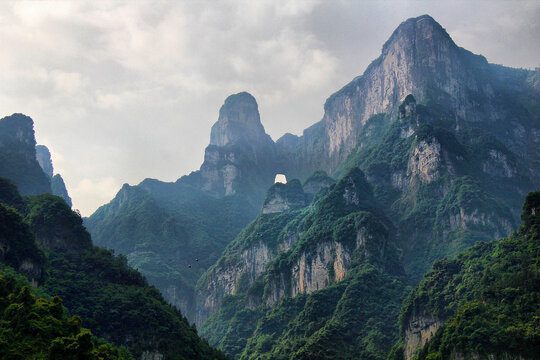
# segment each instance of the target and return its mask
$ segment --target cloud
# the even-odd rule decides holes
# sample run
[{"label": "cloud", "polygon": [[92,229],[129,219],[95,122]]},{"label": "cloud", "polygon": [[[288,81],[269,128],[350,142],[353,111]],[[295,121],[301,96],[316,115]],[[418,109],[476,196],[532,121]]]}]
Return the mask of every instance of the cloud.
[{"label": "cloud", "polygon": [[122,183],[135,184],[148,177],[171,181],[199,167],[209,138],[210,127],[217,119],[219,108],[229,94],[247,90],[257,98],[264,126],[274,140],[286,132],[301,133],[303,129],[321,119],[325,99],[363,71],[379,54],[383,43],[397,26],[408,17],[429,13],[444,26],[459,45],[486,56],[490,61],[517,67],[538,67],[539,44],[537,40],[540,5],[537,1],[520,1],[519,6],[507,1],[458,1],[457,5],[430,1],[310,1],[306,0],[166,1],[87,1],[34,1],[0,2],[0,109],[4,115],[22,111],[34,119],[37,139],[64,157],[55,167],[61,171],[75,204],[86,215],[112,198]]},{"label": "cloud", "polygon": [[99,206],[109,201],[113,198],[118,191],[121,184],[117,182],[117,180],[111,177],[92,179],[88,178],[83,178],[77,185],[70,188],[70,195],[74,198],[83,198],[88,200],[74,205],[74,208],[78,208],[84,216],[88,216]]}]

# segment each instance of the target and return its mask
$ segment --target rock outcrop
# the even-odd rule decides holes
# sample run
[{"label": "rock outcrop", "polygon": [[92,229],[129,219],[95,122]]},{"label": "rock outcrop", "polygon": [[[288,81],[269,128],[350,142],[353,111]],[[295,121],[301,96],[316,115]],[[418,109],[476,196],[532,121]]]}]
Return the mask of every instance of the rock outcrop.
[{"label": "rock outcrop", "polygon": [[269,187],[276,171],[275,145],[270,136],[266,134],[260,119],[257,102],[253,96],[246,92],[228,96],[219,112],[219,119],[212,127],[209,146],[205,149],[205,158],[200,170],[180,179],[179,182],[193,185],[218,196],[226,196],[241,193],[261,203],[264,195],[259,189]]},{"label": "rock outcrop", "polygon": [[39,164],[45,173],[49,178],[53,178],[53,166],[49,149],[45,146],[43,145],[37,145],[36,148],[36,158]]},{"label": "rock outcrop", "polygon": [[268,190],[267,197],[263,205],[262,214],[277,213],[293,209],[297,209],[306,206],[306,197],[299,181],[300,180],[294,179],[285,184],[281,183],[276,183]]},{"label": "rock outcrop", "polygon": [[52,175],[54,174],[54,170],[50,152],[46,146],[42,145],[36,145],[36,159],[41,167],[44,173],[49,177],[51,184],[51,193],[64,199],[69,206],[72,207],[72,201],[68,193],[63,179],[60,174]]},{"label": "rock outcrop", "polygon": [[273,144],[271,138],[267,135],[261,122],[257,103],[254,97],[245,91],[228,97],[219,112],[219,116],[218,120],[213,126],[211,130],[210,145],[222,147],[233,144],[242,143],[248,144],[256,148],[257,147]]},{"label": "rock outcrop", "polygon": [[[427,14],[404,22],[397,28],[383,47],[381,56],[370,64],[362,76],[356,78],[343,88],[328,98],[324,107],[325,112],[321,122],[305,130],[302,137],[294,139],[289,136],[286,141],[278,142],[280,150],[290,153],[288,157],[294,163],[297,172],[290,175],[297,177],[302,177],[320,168],[333,175],[358,145],[364,144],[371,133],[366,127],[370,119],[380,114],[391,114],[376,120],[382,127],[397,115],[406,116],[415,111],[416,102],[434,104],[442,111],[453,115],[453,127],[458,129],[465,124],[484,127],[513,151],[538,163],[538,151],[532,152],[525,149],[538,148],[540,128],[533,114],[526,105],[521,107],[515,103],[511,104],[508,99],[519,97],[524,93],[537,94],[531,71],[511,69],[489,64],[484,57],[473,54],[457,46],[443,28]],[[409,93],[416,97],[414,102],[407,102],[401,110],[399,106]],[[515,116],[516,111],[523,116]]]},{"label": "rock outcrop", "polygon": [[440,175],[439,170],[441,159],[441,145],[434,137],[428,141],[422,140],[414,149],[412,155],[409,160],[407,168],[407,177],[416,177],[421,181],[425,183],[429,183],[438,179]]},{"label": "rock outcrop", "polygon": [[314,172],[314,174],[307,178],[303,184],[304,191],[308,196],[312,197],[316,195],[321,189],[329,187],[336,182],[334,179],[327,175],[327,173],[321,170]]},{"label": "rock outcrop", "polygon": [[53,194],[60,197],[64,199],[69,206],[72,207],[72,201],[69,195],[64,182],[63,179],[60,174],[57,174],[52,177],[51,182],[51,189]]},{"label": "rock outcrop", "polygon": [[424,347],[434,335],[441,325],[442,321],[430,317],[420,316],[410,318],[405,332],[404,339],[404,354],[406,360],[410,360],[418,350]]},{"label": "rock outcrop", "polygon": [[32,195],[51,192],[50,181],[48,177],[42,170],[36,158],[36,144],[33,127],[33,120],[29,117],[22,114],[15,114],[0,119],[0,176],[11,179],[17,186],[22,195]]}]

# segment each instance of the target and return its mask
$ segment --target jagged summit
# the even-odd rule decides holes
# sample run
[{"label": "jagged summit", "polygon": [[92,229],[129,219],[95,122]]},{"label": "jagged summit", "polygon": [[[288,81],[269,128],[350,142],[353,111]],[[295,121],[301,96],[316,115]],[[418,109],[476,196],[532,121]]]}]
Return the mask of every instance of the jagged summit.
[{"label": "jagged summit", "polygon": [[218,121],[212,126],[210,141],[210,145],[223,146],[240,142],[247,142],[253,144],[258,142],[265,143],[269,142],[270,138],[266,133],[260,119],[257,102],[253,96],[245,91],[228,97],[219,112],[219,116]]},{"label": "jagged summit", "polygon": [[426,14],[418,17],[410,18],[400,24],[383,46],[382,55],[386,54],[390,50],[392,43],[407,41],[413,46],[424,41],[429,40],[430,42],[439,44],[446,43],[456,46],[450,36],[442,26],[430,16]]},{"label": "jagged summit", "polygon": [[54,174],[54,169],[49,149],[44,145],[38,145],[35,147],[36,155],[36,159],[45,174],[49,177],[51,185],[51,190],[53,195],[59,196],[63,198],[70,207],[72,206],[72,201],[69,195],[63,179],[60,174]]}]

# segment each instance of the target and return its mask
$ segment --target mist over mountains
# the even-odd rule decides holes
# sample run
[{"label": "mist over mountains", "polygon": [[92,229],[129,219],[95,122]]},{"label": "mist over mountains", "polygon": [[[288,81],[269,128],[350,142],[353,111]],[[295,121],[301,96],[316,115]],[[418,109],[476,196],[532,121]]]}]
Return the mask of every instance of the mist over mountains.
[{"label": "mist over mountains", "polygon": [[[383,46],[381,55],[359,76],[327,98],[322,119],[303,131],[302,136],[287,134],[274,142],[264,129],[256,99],[246,91],[228,96],[219,110],[200,168],[170,183],[148,178],[135,186],[125,184],[114,198],[84,221],[74,212],[62,178],[54,172],[48,149],[35,143],[32,119],[19,113],[0,119],[0,176],[7,178],[0,188],[5,236],[1,237],[4,278],[15,278],[15,270],[48,294],[61,296],[68,311],[81,316],[84,324],[100,339],[93,339],[88,351],[97,357],[100,341],[107,342],[115,355],[145,359],[221,358],[258,359],[443,359],[480,358],[531,359],[540,351],[538,268],[538,186],[540,182],[540,72],[490,64],[484,57],[459,47],[432,17],[425,15],[403,21]],[[14,228],[24,229],[25,248],[19,251],[16,245]],[[23,278],[5,293],[29,289]],[[275,174],[285,174],[288,182],[274,184]]]}]

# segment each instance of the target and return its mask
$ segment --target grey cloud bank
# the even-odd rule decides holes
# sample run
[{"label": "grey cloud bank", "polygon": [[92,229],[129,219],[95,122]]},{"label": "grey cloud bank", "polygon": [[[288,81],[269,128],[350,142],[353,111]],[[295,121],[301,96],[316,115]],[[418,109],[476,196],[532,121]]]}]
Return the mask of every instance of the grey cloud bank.
[{"label": "grey cloud bank", "polygon": [[85,215],[89,215],[100,205],[109,201],[124,182],[135,184],[148,177],[171,181],[199,167],[220,107],[227,95],[247,90],[258,100],[262,123],[274,140],[286,132],[298,133],[321,118],[325,98],[365,70],[369,63],[379,55],[382,45],[398,25],[407,18],[429,13],[446,29],[458,45],[485,56],[491,62],[516,67],[533,68],[540,65],[539,25],[540,5],[538,1],[497,1],[457,2],[405,1],[397,2],[311,1],[135,2],[9,2],[0,4],[0,109],[3,117],[18,111],[34,118],[38,143],[47,145],[51,151],[55,169],[63,175],[74,204]]}]

